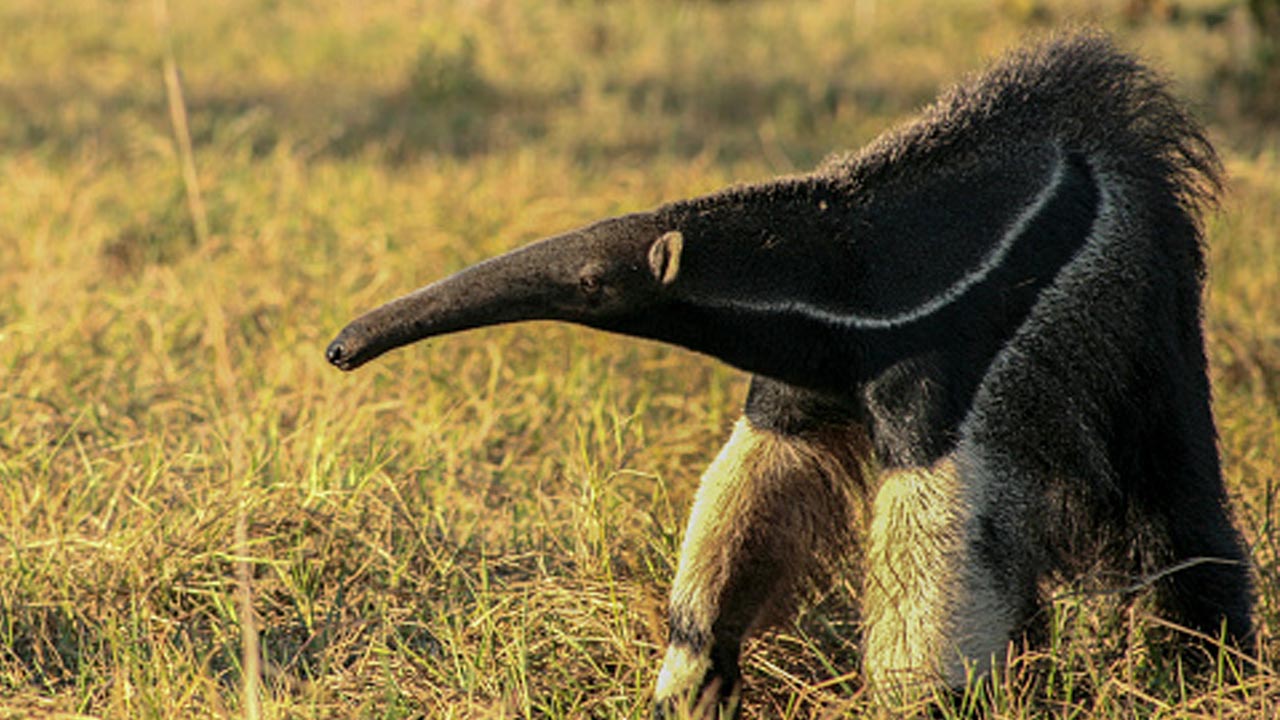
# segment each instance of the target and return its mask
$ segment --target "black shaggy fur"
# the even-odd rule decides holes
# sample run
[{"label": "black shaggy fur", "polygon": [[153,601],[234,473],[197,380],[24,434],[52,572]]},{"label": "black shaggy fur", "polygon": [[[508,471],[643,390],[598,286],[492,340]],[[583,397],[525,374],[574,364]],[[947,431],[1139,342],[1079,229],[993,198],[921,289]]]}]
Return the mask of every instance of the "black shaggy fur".
[{"label": "black shaggy fur", "polygon": [[[950,91],[916,120],[851,155],[832,158],[814,173],[745,186],[597,223],[490,260],[366,314],[344,329],[327,351],[332,363],[349,370],[390,349],[428,336],[502,322],[548,317],[683,345],[755,373],[742,424],[704,479],[673,589],[671,647],[658,688],[661,707],[693,706],[706,688],[717,688],[714,701],[733,708],[740,641],[782,607],[817,550],[867,512],[869,577],[870,618],[889,618],[901,640],[867,629],[867,668],[877,683],[919,661],[921,674],[954,684],[957,658],[983,666],[985,649],[967,636],[989,632],[1007,640],[1037,609],[1041,584],[1106,569],[1122,584],[1201,558],[1159,580],[1156,597],[1167,615],[1198,630],[1250,643],[1252,594],[1247,557],[1230,517],[1217,451],[1199,312],[1204,268],[1200,214],[1220,188],[1220,165],[1203,132],[1154,74],[1098,33],[1063,35],[1015,53]],[[901,543],[920,544],[901,579],[874,564],[894,563]],[[863,464],[881,468],[885,485],[861,474]],[[868,439],[852,461],[848,437]]]}]

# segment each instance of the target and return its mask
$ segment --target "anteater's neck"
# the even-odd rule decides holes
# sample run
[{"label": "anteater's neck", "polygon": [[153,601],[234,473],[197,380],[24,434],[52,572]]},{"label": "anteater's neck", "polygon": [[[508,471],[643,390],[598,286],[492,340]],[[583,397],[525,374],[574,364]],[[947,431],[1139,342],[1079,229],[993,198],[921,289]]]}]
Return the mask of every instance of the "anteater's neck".
[{"label": "anteater's neck", "polygon": [[[1085,157],[1045,145],[1025,151],[1012,171],[995,162],[954,172],[913,194],[900,188],[867,197],[863,187],[842,198],[839,182],[774,183],[771,202],[732,203],[731,193],[689,206],[671,206],[666,222],[681,227],[688,238],[681,278],[673,288],[674,301],[618,330],[678,344],[714,356],[743,369],[804,387],[840,394],[862,393],[894,371],[911,365],[914,381],[934,383],[947,395],[947,421],[966,404],[987,366],[1026,318],[1043,291],[1088,240],[1101,201],[1095,178]],[[751,207],[768,207],[768,217],[753,217]]]}]

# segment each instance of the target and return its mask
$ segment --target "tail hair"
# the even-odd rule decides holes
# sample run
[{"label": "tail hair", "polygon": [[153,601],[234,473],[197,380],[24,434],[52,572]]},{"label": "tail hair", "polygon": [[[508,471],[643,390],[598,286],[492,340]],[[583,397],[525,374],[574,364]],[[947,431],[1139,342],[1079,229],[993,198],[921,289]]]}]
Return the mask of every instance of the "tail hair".
[{"label": "tail hair", "polygon": [[853,157],[833,160],[829,167],[850,173],[855,180],[874,184],[881,173],[897,173],[912,167],[931,167],[939,152],[965,154],[989,152],[992,146],[1017,147],[1016,138],[1052,140],[1069,151],[1080,152],[1124,183],[1170,196],[1194,223],[1202,210],[1215,204],[1222,189],[1222,166],[1201,125],[1169,90],[1168,81],[1133,56],[1119,50],[1104,32],[1088,29],[1060,32],[1001,57],[984,72],[960,82],[925,109],[917,121],[884,136]]}]

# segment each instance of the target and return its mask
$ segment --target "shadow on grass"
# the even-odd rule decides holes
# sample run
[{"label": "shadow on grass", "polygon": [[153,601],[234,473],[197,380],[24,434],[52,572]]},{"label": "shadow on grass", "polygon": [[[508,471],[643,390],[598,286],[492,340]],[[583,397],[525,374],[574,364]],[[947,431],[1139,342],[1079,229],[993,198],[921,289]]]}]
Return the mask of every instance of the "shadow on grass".
[{"label": "shadow on grass", "polygon": [[[253,79],[227,87],[186,83],[185,98],[196,152],[244,150],[261,156],[286,143],[308,157],[369,158],[397,165],[435,156],[462,158],[537,144],[586,162],[667,154],[689,157],[709,153],[714,161],[730,163],[775,151],[800,168],[812,166],[829,152],[849,148],[854,140],[840,126],[851,117],[900,114],[929,100],[933,87],[875,87],[856,80],[856,73],[821,79],[775,74],[762,76],[704,68],[665,67],[656,74],[631,77],[606,73],[594,82],[557,78],[550,87],[522,88],[488,78],[477,61],[474,44],[466,43],[447,53],[425,44],[397,84],[379,91],[344,79],[302,78],[280,85],[255,85]],[[69,77],[0,88],[0,105],[15,109],[0,120],[0,151],[33,150],[57,156],[75,156],[87,148],[109,159],[129,158],[164,146],[172,134],[159,70],[140,69],[137,83],[104,88],[87,77]]]},{"label": "shadow on grass", "polygon": [[664,67],[659,73],[623,78],[624,73],[608,74],[594,83],[569,78],[548,89],[517,89],[489,80],[475,62],[473,46],[466,44],[454,55],[439,55],[428,47],[421,51],[401,86],[374,98],[341,121],[342,129],[325,152],[341,156],[375,151],[392,164],[434,155],[466,156],[539,144],[584,162],[670,155],[689,157],[710,153],[714,161],[730,163],[771,153],[800,168],[809,167],[831,152],[846,149],[853,138],[839,126],[850,117],[898,115],[931,99],[935,88],[924,84],[884,87],[858,83],[854,72],[821,79],[780,74],[764,76],[704,68]]}]

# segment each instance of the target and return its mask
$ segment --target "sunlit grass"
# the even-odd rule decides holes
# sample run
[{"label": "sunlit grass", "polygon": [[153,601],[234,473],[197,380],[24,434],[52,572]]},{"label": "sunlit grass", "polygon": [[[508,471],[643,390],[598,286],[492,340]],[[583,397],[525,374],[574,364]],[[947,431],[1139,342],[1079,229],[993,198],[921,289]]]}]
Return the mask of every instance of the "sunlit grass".
[{"label": "sunlit grass", "polygon": [[[0,717],[66,714],[119,718],[245,716],[235,564],[249,562],[262,649],[266,717],[645,717],[665,633],[665,598],[695,481],[734,420],[746,386],[740,373],[678,350],[551,324],[490,329],[410,347],[350,376],[331,371],[321,357],[325,342],[353,314],[488,255],[592,219],[810,166],[826,153],[861,145],[987,57],[1052,23],[1094,18],[1155,57],[1210,119],[1233,179],[1223,210],[1210,220],[1209,337],[1226,474],[1258,568],[1262,656],[1212,658],[1209,672],[1184,672],[1172,650],[1186,640],[1137,609],[1068,597],[1055,604],[1050,646],[1027,651],[975,701],[1007,717],[1271,717],[1280,703],[1276,526],[1280,438],[1280,145],[1257,119],[1237,114],[1223,81],[1240,25],[1126,23],[1097,4],[1073,3],[1045,18],[1034,3],[741,2],[737,3],[305,3],[288,0],[169,4],[211,238],[196,242],[166,108],[158,31],[149,2],[10,0],[0,12],[0,300]],[[843,580],[796,619],[748,647],[746,706],[761,716],[805,717],[863,711],[850,580]],[[239,516],[247,521],[248,545],[234,543]]]}]

